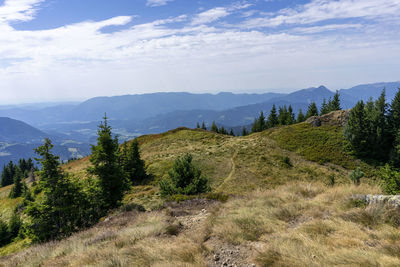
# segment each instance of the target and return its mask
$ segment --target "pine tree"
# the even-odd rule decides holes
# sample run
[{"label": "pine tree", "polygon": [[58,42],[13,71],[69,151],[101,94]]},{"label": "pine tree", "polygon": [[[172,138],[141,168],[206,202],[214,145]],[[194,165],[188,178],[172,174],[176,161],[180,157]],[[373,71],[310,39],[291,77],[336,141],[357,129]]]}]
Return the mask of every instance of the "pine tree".
[{"label": "pine tree", "polygon": [[242,134],[240,135],[244,136],[247,136],[249,134],[245,126],[244,128],[243,126],[242,130]]},{"label": "pine tree", "polygon": [[330,112],[330,107],[331,101],[329,101],[329,104],[327,103],[325,98],[324,98],[322,103],[321,105],[320,114],[322,115],[326,114]]},{"label": "pine tree", "polygon": [[207,130],[206,126],[205,125],[204,120],[202,123],[201,129],[206,130]]},{"label": "pine tree", "polygon": [[278,116],[279,125],[287,125],[288,123],[288,113],[286,105],[282,106],[284,107],[279,107],[279,111]]},{"label": "pine tree", "polygon": [[253,133],[261,131],[260,130],[259,121],[256,117],[254,120],[254,123],[252,125],[251,132]]},{"label": "pine tree", "polygon": [[23,192],[24,188],[23,180],[24,176],[22,172],[18,167],[14,176],[14,183],[13,187],[10,192],[9,197],[12,198],[17,198],[21,196]]},{"label": "pine tree", "polygon": [[139,150],[139,144],[137,140],[133,140],[129,145],[125,142],[122,148],[122,163],[123,169],[128,176],[128,178],[132,184],[141,184],[150,178],[146,172],[145,167],[145,162],[141,158]]},{"label": "pine tree", "polygon": [[112,137],[112,129],[108,124],[107,118],[105,115],[103,123],[102,121],[98,128],[98,132],[97,145],[92,145],[92,154],[90,160],[93,166],[88,168],[88,172],[98,178],[101,187],[103,202],[104,200],[105,209],[110,209],[116,207],[122,199],[124,193],[129,187],[129,181],[125,178],[125,174],[119,160],[119,152],[118,137]]},{"label": "pine tree", "polygon": [[196,127],[198,130],[200,127],[200,126],[199,122],[197,122]]},{"label": "pine tree", "polygon": [[306,115],[306,119],[307,119],[313,116],[318,116],[318,109],[315,102],[311,102],[308,107],[308,109]]},{"label": "pine tree", "polygon": [[291,105],[289,105],[288,109],[287,124],[290,125],[294,123],[295,123],[295,115],[293,111],[293,109]]},{"label": "pine tree", "polygon": [[297,117],[297,121],[295,122],[300,123],[305,121],[305,117],[302,111],[302,109],[300,109]]},{"label": "pine tree", "polygon": [[82,225],[82,221],[87,219],[87,217],[82,208],[89,205],[83,205],[82,196],[77,186],[71,182],[68,176],[63,173],[60,166],[59,157],[52,154],[53,145],[49,139],[45,139],[45,144],[39,147],[34,151],[41,157],[37,159],[40,163],[42,167],[39,172],[40,182],[39,182],[42,189],[42,194],[37,196],[34,202],[28,201],[28,205],[25,211],[29,218],[26,229],[29,236],[35,241],[46,241],[68,235],[77,230]]},{"label": "pine tree", "polygon": [[349,142],[350,146],[355,153],[361,156],[366,156],[369,152],[367,139],[368,137],[368,129],[366,123],[366,115],[365,106],[363,101],[359,101],[356,105],[350,112],[348,121],[345,127],[344,135],[347,141]]},{"label": "pine tree", "polygon": [[276,107],[277,106],[273,105],[269,115],[267,121],[268,128],[271,128],[277,126],[279,123],[277,115]]},{"label": "pine tree", "polygon": [[161,194],[163,197],[176,194],[193,195],[210,191],[210,187],[208,183],[208,179],[201,175],[201,171],[192,163],[192,159],[193,159],[191,154],[186,154],[185,156],[177,158],[174,163],[173,168],[169,172],[169,179],[164,179],[159,182]]},{"label": "pine tree", "polygon": [[329,111],[334,111],[341,110],[340,99],[340,95],[338,91],[336,91],[335,95],[333,97],[331,104],[331,110]]},{"label": "pine tree", "polygon": [[232,128],[231,127],[229,134],[231,136],[235,136],[235,135]]},{"label": "pine tree", "polygon": [[390,140],[393,145],[391,151],[390,156],[392,163],[395,167],[399,167],[400,165],[400,89],[399,87],[398,91],[395,96],[391,103],[388,117],[388,121],[390,128]]},{"label": "pine tree", "polygon": [[221,135],[222,134],[227,135],[228,133],[224,127],[222,126],[221,126],[218,131]]},{"label": "pine tree", "polygon": [[17,166],[14,165],[12,161],[10,161],[3,169],[1,182],[1,186],[4,187],[13,184],[14,178],[16,172]]},{"label": "pine tree", "polygon": [[262,112],[261,110],[260,115],[258,119],[259,131],[262,131],[266,129],[265,122],[265,118],[263,110]]},{"label": "pine tree", "polygon": [[386,115],[387,115],[387,108],[388,106],[386,102],[385,89],[383,89],[380,97],[376,100],[375,105],[373,117],[374,133],[375,138],[373,151],[374,153],[374,158],[381,160],[386,160],[389,154],[391,144],[388,142],[390,139],[390,135],[388,127],[388,123]]},{"label": "pine tree", "polygon": [[218,128],[214,120],[212,123],[211,130],[212,132],[219,133]]}]

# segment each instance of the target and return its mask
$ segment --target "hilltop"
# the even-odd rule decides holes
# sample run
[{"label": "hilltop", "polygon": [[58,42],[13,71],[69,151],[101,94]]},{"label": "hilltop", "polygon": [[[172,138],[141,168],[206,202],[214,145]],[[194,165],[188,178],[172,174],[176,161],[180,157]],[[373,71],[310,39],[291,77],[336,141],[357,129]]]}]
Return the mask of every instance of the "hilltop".
[{"label": "hilltop", "polygon": [[[101,265],[124,266],[220,266],[225,263],[240,266],[265,266],[356,265],[360,266],[375,265],[395,266],[399,264],[397,239],[400,234],[396,214],[386,206],[376,210],[350,198],[353,194],[382,193],[379,187],[371,178],[363,178],[360,186],[352,185],[348,177],[351,170],[358,166],[368,170],[373,168],[349,155],[342,149],[341,126],[327,125],[316,127],[306,123],[271,129],[244,137],[233,137],[200,130],[181,128],[161,134],[137,137],[148,172],[154,176],[154,181],[148,185],[133,187],[124,200],[124,206],[112,213],[96,226],[76,234],[65,240],[31,247],[18,252],[30,240],[23,240],[1,249],[0,254],[6,254],[16,250],[16,254],[0,258],[0,266],[66,266]],[[174,203],[164,202],[159,195],[157,181],[166,176],[175,158],[188,152],[192,154],[196,164],[210,180],[212,192],[197,199]],[[63,169],[85,179],[85,170],[89,163],[88,157],[65,165]],[[6,192],[6,187],[0,197],[0,207],[4,207]],[[303,140],[303,142],[289,142],[289,140]],[[335,182],[332,187],[332,176]]]}]

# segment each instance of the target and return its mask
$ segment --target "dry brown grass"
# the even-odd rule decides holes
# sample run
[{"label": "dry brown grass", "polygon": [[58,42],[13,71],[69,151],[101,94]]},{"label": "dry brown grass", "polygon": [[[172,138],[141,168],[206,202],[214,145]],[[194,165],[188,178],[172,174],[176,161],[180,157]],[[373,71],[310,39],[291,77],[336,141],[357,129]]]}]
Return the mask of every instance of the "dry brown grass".
[{"label": "dry brown grass", "polygon": [[111,216],[105,221],[90,229],[76,234],[71,237],[61,241],[52,242],[41,245],[37,245],[11,256],[0,259],[0,266],[115,266],[204,266],[201,245],[201,231],[192,235],[183,234],[178,236],[165,235],[169,218],[164,212],[151,212],[147,213],[127,212]]},{"label": "dry brown grass", "polygon": [[[273,190],[259,191],[245,197],[233,199],[223,206],[210,222],[211,234],[228,243],[240,244],[244,246],[257,248],[258,252],[254,259],[262,266],[396,266],[400,265],[398,236],[400,236],[400,230],[396,227],[389,223],[385,223],[384,207],[356,207],[351,205],[350,196],[354,194],[379,193],[380,189],[373,186],[363,185],[358,187],[350,185],[344,185],[333,187],[328,187],[321,183],[293,182],[277,187]],[[359,214],[351,218],[347,217],[349,213]]]},{"label": "dry brown grass", "polygon": [[[124,204],[134,203],[142,205],[150,212],[143,213],[129,212],[117,215],[113,219],[61,241],[31,247],[0,261],[3,266],[206,266],[204,255],[210,253],[204,245],[207,238],[216,238],[226,243],[251,248],[256,254],[248,254],[261,266],[331,266],[335,265],[354,266],[398,266],[400,249],[398,224],[400,220],[399,212],[383,207],[366,207],[348,200],[352,194],[372,194],[382,192],[378,186],[363,183],[357,187],[350,184],[347,169],[331,164],[320,165],[294,153],[284,150],[264,132],[244,137],[229,137],[199,130],[180,129],[163,134],[140,137],[141,151],[148,170],[155,177],[151,185],[134,187],[125,197]],[[219,210],[197,229],[189,233],[178,229],[172,235],[171,228],[176,222],[167,214],[159,210],[163,202],[158,192],[157,181],[167,176],[175,158],[186,153],[192,153],[195,162],[209,179],[214,192],[228,194],[232,198],[220,206]],[[86,158],[66,165],[64,169],[82,178],[86,176],[85,169],[91,162]],[[328,186],[330,175],[335,175],[336,186]],[[6,200],[0,197],[0,204]]]}]

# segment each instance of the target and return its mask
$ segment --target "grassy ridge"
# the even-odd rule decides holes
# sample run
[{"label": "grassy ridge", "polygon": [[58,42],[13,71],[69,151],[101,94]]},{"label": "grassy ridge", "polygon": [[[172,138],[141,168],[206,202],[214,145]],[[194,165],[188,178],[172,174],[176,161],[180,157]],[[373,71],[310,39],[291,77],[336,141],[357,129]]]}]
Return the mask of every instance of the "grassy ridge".
[{"label": "grassy ridge", "polygon": [[[357,193],[382,193],[379,187],[365,183],[358,187],[352,186],[348,177],[349,170],[361,164],[341,149],[341,129],[337,127],[324,127],[314,128],[305,124],[299,124],[269,130],[244,137],[232,137],[199,130],[179,129],[162,134],[139,137],[140,149],[148,170],[154,177],[153,184],[135,187],[125,196],[124,203],[128,206],[134,204],[143,205],[149,212],[145,213],[119,212],[97,226],[59,242],[35,246],[25,251],[3,259],[5,266],[21,265],[26,266],[61,266],[66,265],[79,266],[86,264],[129,266],[142,265],[167,266],[206,266],[205,257],[222,246],[238,246],[249,255],[248,262],[255,262],[263,266],[285,266],[342,265],[375,266],[380,264],[398,266],[400,262],[398,256],[400,231],[386,209],[370,209],[348,200],[351,195]],[[174,221],[174,216],[159,210],[163,203],[158,191],[157,182],[166,176],[175,159],[186,153],[192,153],[195,163],[210,180],[213,191],[232,196],[227,202],[220,205],[198,231],[166,237],[165,233]],[[84,169],[90,164],[87,158],[67,164],[64,169],[82,178],[86,175]],[[333,187],[329,186],[329,176],[334,176],[337,184]]]}]

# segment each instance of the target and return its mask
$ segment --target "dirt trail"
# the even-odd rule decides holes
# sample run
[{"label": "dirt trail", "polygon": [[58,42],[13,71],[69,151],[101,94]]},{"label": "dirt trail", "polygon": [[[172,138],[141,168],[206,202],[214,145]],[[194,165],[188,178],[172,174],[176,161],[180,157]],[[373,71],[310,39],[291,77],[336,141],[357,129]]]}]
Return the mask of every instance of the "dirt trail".
[{"label": "dirt trail", "polygon": [[232,180],[236,172],[236,167],[235,158],[237,157],[238,153],[237,151],[234,151],[231,158],[231,170],[227,177],[224,179],[223,183],[219,186],[217,190],[223,187],[223,185],[227,183],[231,180]]},{"label": "dirt trail", "polygon": [[[204,230],[207,225],[207,220],[212,213],[220,204],[219,202],[205,199],[196,199],[175,203],[177,202],[166,203],[165,207],[168,211],[172,222],[179,225],[179,235],[183,234],[190,235],[204,231]],[[214,236],[212,236],[202,244],[210,251],[205,254],[205,261],[208,267],[218,267],[222,266],[231,267],[253,267],[257,265],[250,262],[249,258],[253,255],[254,251],[247,246],[241,245],[236,246],[227,243]]]}]

